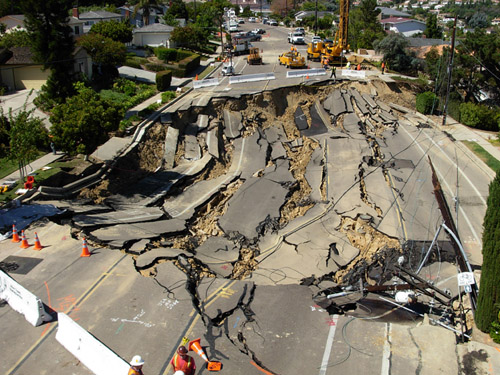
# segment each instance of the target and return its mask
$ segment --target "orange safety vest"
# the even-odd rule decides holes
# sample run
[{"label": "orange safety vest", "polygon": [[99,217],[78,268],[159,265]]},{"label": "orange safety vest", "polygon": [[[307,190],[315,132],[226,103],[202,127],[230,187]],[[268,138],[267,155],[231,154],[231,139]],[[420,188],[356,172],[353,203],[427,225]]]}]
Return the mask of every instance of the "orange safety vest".
[{"label": "orange safety vest", "polygon": [[136,370],[132,368],[130,368],[128,374],[129,375],[143,375],[143,374],[142,370]]},{"label": "orange safety vest", "polygon": [[192,363],[192,359],[189,355],[188,357],[187,355],[188,359],[182,368],[179,363],[179,358],[180,356],[176,353],[174,356],[173,361],[174,369],[175,371],[179,370],[183,371],[186,375],[191,375],[193,372]]}]

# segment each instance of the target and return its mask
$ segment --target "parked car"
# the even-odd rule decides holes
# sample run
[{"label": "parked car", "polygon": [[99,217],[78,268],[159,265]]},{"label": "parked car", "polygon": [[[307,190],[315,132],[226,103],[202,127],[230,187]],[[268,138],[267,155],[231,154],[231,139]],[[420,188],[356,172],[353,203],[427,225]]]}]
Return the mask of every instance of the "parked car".
[{"label": "parked car", "polygon": [[299,33],[303,36],[305,36],[305,29],[301,27],[299,27],[295,29],[294,32],[295,33]]},{"label": "parked car", "polygon": [[235,74],[235,71],[233,66],[231,65],[224,65],[221,71],[222,75],[225,76],[230,76]]},{"label": "parked car", "polygon": [[299,32],[290,32],[288,35],[288,42],[294,44],[305,44],[305,41],[303,35]]},{"label": "parked car", "polygon": [[256,21],[256,18],[254,17],[249,17],[248,22],[253,23],[257,22]]},{"label": "parked car", "polygon": [[253,33],[258,34],[265,34],[266,32],[266,30],[259,28],[252,30]]},{"label": "parked car", "polygon": [[263,19],[262,17],[262,22],[263,24],[267,24],[268,22],[268,17],[264,17]]},{"label": "parked car", "polygon": [[243,18],[238,18],[238,24],[244,24],[245,22]]},{"label": "parked car", "polygon": [[315,43],[322,42],[322,38],[318,36],[313,36],[312,39],[312,43]]},{"label": "parked car", "polygon": [[272,26],[278,26],[278,22],[276,20],[270,19],[268,22],[269,25]]}]

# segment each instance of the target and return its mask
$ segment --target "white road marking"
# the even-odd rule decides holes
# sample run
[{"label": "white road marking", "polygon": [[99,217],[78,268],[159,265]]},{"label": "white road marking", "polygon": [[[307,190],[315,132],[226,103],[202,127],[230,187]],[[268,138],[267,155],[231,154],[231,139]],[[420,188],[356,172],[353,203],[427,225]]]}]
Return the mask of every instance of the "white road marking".
[{"label": "white road marking", "polygon": [[386,323],[386,338],[383,349],[381,373],[381,375],[389,375],[390,373],[390,362],[391,352],[390,348],[391,342],[391,325],[390,323]]},{"label": "white road marking", "polygon": [[330,327],[325,347],[325,349],[320,368],[319,375],[325,375],[328,367],[328,364],[334,337],[339,317],[340,316],[336,314],[331,317],[333,323]]},{"label": "white road marking", "polygon": [[[463,206],[459,206],[459,210],[462,215],[468,224],[469,228],[478,244],[482,244],[482,243],[473,227],[471,222],[462,207]],[[449,194],[453,197],[455,196],[451,188],[443,176],[439,171],[438,167],[434,164],[434,168],[440,179],[440,180],[445,186]],[[424,150],[412,135],[402,126],[400,127],[406,132],[416,145],[420,149],[424,156],[428,154]],[[475,189],[479,197],[484,201],[474,185],[470,182],[472,187]],[[444,151],[431,139],[434,145],[440,149],[444,154]],[[457,167],[462,174],[463,173],[454,162],[450,159],[453,165]],[[469,181],[471,180],[466,179]]]}]

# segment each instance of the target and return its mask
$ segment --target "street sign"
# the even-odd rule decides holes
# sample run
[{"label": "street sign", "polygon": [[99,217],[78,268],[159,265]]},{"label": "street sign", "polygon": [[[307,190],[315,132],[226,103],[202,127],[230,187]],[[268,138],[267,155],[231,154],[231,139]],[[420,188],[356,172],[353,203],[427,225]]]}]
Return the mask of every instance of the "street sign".
[{"label": "street sign", "polygon": [[459,286],[463,286],[475,284],[474,276],[472,272],[462,272],[457,275],[458,280],[458,284]]}]

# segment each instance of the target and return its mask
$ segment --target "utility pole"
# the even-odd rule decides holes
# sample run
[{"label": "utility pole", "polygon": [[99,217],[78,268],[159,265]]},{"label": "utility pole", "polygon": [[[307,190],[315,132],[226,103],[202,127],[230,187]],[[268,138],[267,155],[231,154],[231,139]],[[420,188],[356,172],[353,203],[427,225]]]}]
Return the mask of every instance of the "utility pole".
[{"label": "utility pole", "polygon": [[318,19],[318,0],[316,0],[315,5],[315,35],[317,35]]},{"label": "utility pole", "polygon": [[455,46],[456,22],[457,24],[457,14],[455,17],[452,34],[451,49],[450,58],[448,66],[448,78],[446,96],[445,102],[443,110],[443,115],[442,126],[446,126],[446,119],[448,106],[449,94],[451,86],[451,83],[452,71]]}]

